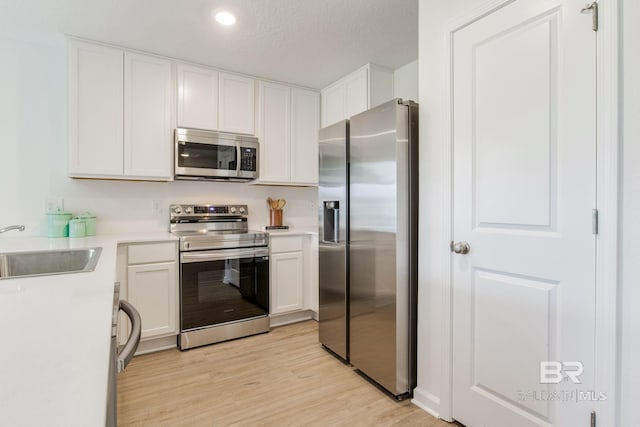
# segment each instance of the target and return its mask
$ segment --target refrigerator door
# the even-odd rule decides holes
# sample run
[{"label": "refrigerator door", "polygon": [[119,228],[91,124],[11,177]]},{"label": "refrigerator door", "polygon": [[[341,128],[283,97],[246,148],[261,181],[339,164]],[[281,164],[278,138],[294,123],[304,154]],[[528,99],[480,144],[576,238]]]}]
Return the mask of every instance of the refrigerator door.
[{"label": "refrigerator door", "polygon": [[348,134],[349,122],[345,120],[329,127],[321,129],[319,135],[319,181],[318,194],[319,224],[319,340],[324,346],[343,359],[348,361],[348,220]]},{"label": "refrigerator door", "polygon": [[411,178],[413,174],[409,140],[409,108],[394,100],[351,118],[350,129],[350,361],[357,369],[396,396],[405,396],[411,392],[414,381],[411,366],[413,362],[412,321],[414,314],[411,284],[411,237],[414,231],[411,225],[410,204],[415,193]]}]

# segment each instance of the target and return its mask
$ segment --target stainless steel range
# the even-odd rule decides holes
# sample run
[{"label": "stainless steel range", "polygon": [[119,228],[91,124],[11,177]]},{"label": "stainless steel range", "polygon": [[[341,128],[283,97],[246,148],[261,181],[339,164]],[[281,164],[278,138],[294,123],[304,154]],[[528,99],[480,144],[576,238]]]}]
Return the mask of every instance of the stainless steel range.
[{"label": "stainless steel range", "polygon": [[170,232],[180,238],[180,327],[179,345],[182,350],[269,331],[269,262],[267,233],[249,231],[247,222],[248,210],[247,205],[183,205],[170,205]]}]

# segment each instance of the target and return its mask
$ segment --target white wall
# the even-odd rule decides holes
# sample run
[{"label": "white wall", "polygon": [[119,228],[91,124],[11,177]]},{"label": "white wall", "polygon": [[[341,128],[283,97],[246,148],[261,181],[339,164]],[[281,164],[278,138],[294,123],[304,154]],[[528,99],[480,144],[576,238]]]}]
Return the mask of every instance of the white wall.
[{"label": "white wall", "polygon": [[395,70],[393,75],[394,93],[394,98],[401,98],[405,100],[412,100],[417,102],[419,97],[418,88],[418,59]]},{"label": "white wall", "polygon": [[[445,61],[443,41],[445,24],[456,16],[487,2],[487,0],[419,0],[419,86],[421,151],[420,156],[420,227],[419,244],[420,268],[419,273],[418,382],[414,402],[437,415],[449,404],[448,397],[442,390],[449,379],[443,368],[446,362],[441,351],[451,343],[442,335],[443,314],[443,293],[440,285],[445,273],[441,267],[448,256],[448,242],[443,239],[441,211],[443,180],[441,160],[441,147],[444,122],[441,117],[442,81],[441,70]],[[634,427],[640,425],[640,413],[636,408],[640,398],[640,287],[640,119],[640,51],[637,45],[640,35],[637,19],[640,15],[640,3],[636,0],[619,0],[622,7],[621,15],[623,46],[621,61],[623,75],[621,127],[622,135],[621,214],[620,235],[621,239],[620,278],[620,346],[618,420],[615,427]]]},{"label": "white wall", "polygon": [[[317,216],[315,205],[317,190],[313,188],[269,187],[235,183],[180,181],[167,183],[93,180],[74,180],[66,176],[67,109],[66,56],[65,42],[62,36],[32,38],[23,35],[19,41],[10,35],[0,35],[0,56],[3,60],[0,69],[0,128],[3,132],[0,142],[0,227],[9,224],[27,224],[25,235],[46,235],[44,205],[46,197],[63,197],[65,209],[77,213],[87,210],[98,215],[98,233],[167,231],[168,227],[168,205],[173,202],[247,203],[249,207],[249,226],[255,229],[268,224],[267,197],[287,199],[284,222],[294,227],[316,228]],[[163,208],[161,212],[152,211],[154,200]],[[15,237],[18,233],[10,232],[1,237]]]},{"label": "white wall", "polygon": [[640,50],[637,45],[640,40],[640,28],[637,23],[640,13],[640,3],[636,0],[623,0],[621,15],[623,42],[621,60],[623,73],[621,94],[623,111],[621,124],[622,142],[621,219],[621,272],[620,276],[621,328],[621,359],[619,369],[620,386],[619,393],[619,421],[617,425],[621,427],[631,427],[640,426],[640,413],[637,406],[640,401],[640,308],[640,82]]},{"label": "white wall", "polygon": [[419,276],[418,349],[418,369],[417,388],[414,393],[414,402],[438,416],[444,413],[444,408],[448,407],[448,395],[442,390],[449,381],[448,372],[443,368],[446,361],[443,352],[450,344],[447,337],[442,335],[442,327],[445,320],[443,310],[444,293],[441,286],[445,272],[442,267],[444,260],[449,257],[448,243],[443,237],[441,209],[443,198],[443,186],[446,178],[442,172],[442,137],[445,123],[442,117],[441,98],[443,87],[441,70],[446,60],[443,42],[446,22],[478,5],[483,4],[487,0],[419,0],[419,49],[420,159]]}]

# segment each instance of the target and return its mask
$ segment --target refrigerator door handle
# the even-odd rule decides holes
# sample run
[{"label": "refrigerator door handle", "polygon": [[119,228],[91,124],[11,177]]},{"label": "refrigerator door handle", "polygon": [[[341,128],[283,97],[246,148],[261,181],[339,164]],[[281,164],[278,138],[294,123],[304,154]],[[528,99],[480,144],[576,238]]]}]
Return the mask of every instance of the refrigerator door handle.
[{"label": "refrigerator door handle", "polygon": [[323,201],[323,241],[331,243],[340,243],[340,224],[339,218],[340,210],[339,201]]}]

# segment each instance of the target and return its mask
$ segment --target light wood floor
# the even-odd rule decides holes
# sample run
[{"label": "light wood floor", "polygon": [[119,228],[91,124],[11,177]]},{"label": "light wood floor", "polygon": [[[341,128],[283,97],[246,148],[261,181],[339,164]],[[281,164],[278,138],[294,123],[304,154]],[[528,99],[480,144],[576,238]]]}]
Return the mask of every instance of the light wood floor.
[{"label": "light wood floor", "polygon": [[317,339],[317,324],[314,320],[273,329],[270,333],[204,347],[183,352],[172,350],[136,357],[118,379],[118,426],[404,426],[449,427],[448,423],[435,419],[408,401],[395,402],[339,361],[322,349]]}]

